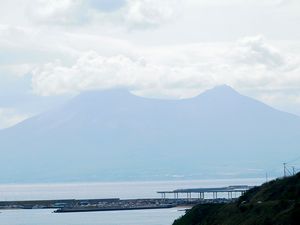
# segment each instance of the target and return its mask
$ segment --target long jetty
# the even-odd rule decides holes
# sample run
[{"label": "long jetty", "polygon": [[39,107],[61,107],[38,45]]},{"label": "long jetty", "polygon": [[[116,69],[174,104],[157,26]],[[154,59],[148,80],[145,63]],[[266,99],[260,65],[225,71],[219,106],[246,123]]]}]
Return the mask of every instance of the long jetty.
[{"label": "long jetty", "polygon": [[[76,212],[101,211],[126,210],[151,209],[166,208],[181,206],[209,203],[228,203],[233,201],[237,198],[236,194],[241,195],[251,188],[251,186],[241,185],[232,186],[215,188],[206,188],[184,189],[178,189],[171,191],[159,191],[156,193],[161,194],[161,198],[137,199],[121,199],[117,198],[99,199],[71,199],[49,200],[14,201],[0,201],[0,209],[39,209],[52,208],[57,210],[53,211],[57,213]],[[234,192],[235,196],[232,196]]]},{"label": "long jetty", "polygon": [[236,185],[232,186],[224,187],[204,188],[200,188],[184,189],[179,189],[171,191],[159,191],[156,193],[161,194],[162,199],[166,199],[167,194],[173,194],[175,200],[181,198],[178,196],[182,195],[186,196],[186,199],[192,199],[192,194],[197,194],[197,198],[200,199],[207,199],[208,196],[213,198],[211,199],[218,199],[218,194],[223,194],[223,198],[224,197],[224,193],[227,194],[227,199],[232,199],[244,194],[246,191],[253,187],[254,186],[242,185]]}]

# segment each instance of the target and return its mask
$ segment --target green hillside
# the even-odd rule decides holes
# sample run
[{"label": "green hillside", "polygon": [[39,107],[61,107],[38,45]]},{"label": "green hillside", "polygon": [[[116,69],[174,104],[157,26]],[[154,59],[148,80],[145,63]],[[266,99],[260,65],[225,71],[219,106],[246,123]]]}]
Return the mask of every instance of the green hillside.
[{"label": "green hillside", "polygon": [[226,204],[210,204],[198,205],[189,210],[185,215],[174,222],[173,225],[300,225],[300,172],[294,176],[274,180],[252,189],[246,192],[245,195],[241,196],[236,203]]}]

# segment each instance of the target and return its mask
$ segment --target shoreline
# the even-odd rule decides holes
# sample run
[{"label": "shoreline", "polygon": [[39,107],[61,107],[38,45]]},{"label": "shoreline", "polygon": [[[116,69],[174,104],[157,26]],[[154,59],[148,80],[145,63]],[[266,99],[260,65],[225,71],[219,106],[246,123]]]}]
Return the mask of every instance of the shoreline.
[{"label": "shoreline", "polygon": [[171,205],[166,205],[164,206],[145,206],[137,207],[119,208],[89,208],[85,207],[81,208],[73,208],[67,209],[69,208],[63,208],[55,210],[53,213],[69,213],[86,212],[104,211],[120,211],[135,210],[139,210],[156,209],[174,208],[177,206]]},{"label": "shoreline", "polygon": [[51,200],[27,201],[0,201],[0,210],[30,209],[57,209],[53,212],[57,213],[76,212],[101,211],[115,211],[149,209],[158,209],[179,207],[182,208],[186,207],[190,207],[197,204],[214,203],[215,204],[227,202],[231,202],[232,200],[225,199],[221,198],[215,199],[203,199],[195,198],[185,199],[187,198],[175,199],[152,198],[144,199],[124,199],[115,198],[111,199],[79,199]]}]

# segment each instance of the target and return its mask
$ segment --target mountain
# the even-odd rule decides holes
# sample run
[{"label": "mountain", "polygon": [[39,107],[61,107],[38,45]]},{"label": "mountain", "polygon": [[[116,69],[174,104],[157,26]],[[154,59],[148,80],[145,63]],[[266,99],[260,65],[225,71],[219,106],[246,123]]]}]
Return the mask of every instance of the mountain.
[{"label": "mountain", "polygon": [[182,217],[176,220],[172,225],[241,225],[239,224],[248,225],[258,224],[261,225],[298,225],[300,221],[300,172],[294,176],[273,180],[258,187],[253,188],[248,191],[242,196],[238,200],[236,203],[224,204],[204,204],[196,206],[191,209]]},{"label": "mountain", "polygon": [[29,119],[13,127],[0,131],[0,169],[5,172],[0,174],[0,181],[5,182],[80,181],[103,180],[120,180],[169,179],[179,177],[185,178],[252,177],[263,176],[265,170],[275,166],[299,153],[300,145],[300,118],[294,115],[276,110],[258,101],[239,94],[229,86],[224,85],[216,87],[190,99],[174,100],[161,100],[138,97],[123,89],[100,91],[92,91],[80,94],[68,102],[52,110]]}]

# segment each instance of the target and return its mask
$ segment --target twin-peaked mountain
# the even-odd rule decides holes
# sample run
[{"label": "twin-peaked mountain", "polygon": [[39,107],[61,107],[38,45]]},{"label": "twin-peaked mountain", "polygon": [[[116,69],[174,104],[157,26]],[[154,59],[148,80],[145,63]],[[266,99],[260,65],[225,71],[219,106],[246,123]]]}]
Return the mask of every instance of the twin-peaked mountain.
[{"label": "twin-peaked mountain", "polygon": [[228,86],[219,86],[193,98],[178,100],[161,100],[138,97],[125,90],[92,91],[81,94],[64,104],[50,111],[29,119],[11,128],[0,131],[0,167],[2,172],[0,178],[1,182],[44,181],[71,181],[112,180],[167,179],[182,177],[189,179],[200,178],[235,177],[251,177],[264,176],[265,171],[279,166],[285,160],[293,157],[300,152],[300,117],[276,110],[258,101],[241,95]]}]

